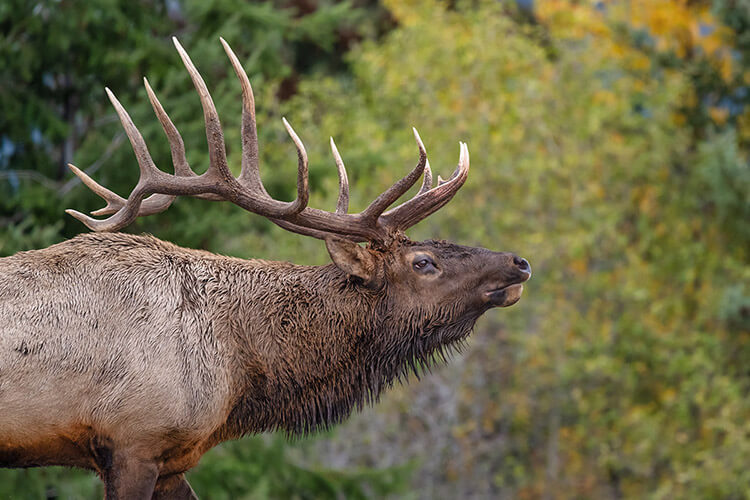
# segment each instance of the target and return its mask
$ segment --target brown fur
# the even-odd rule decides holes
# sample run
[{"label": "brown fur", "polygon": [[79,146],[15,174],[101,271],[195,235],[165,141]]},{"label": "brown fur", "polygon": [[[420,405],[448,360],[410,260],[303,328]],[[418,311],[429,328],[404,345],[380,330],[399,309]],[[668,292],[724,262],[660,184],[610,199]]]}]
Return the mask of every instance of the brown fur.
[{"label": "brown fur", "polygon": [[[513,255],[433,241],[418,244],[402,238],[387,249],[355,247],[353,243],[328,243],[335,264],[309,268],[288,263],[237,259],[178,247],[152,237],[102,233],[83,235],[43,250],[24,252],[0,260],[0,467],[67,465],[97,470],[107,484],[107,497],[194,497],[182,473],[195,465],[206,450],[225,440],[251,433],[280,430],[295,434],[312,432],[344,420],[354,409],[377,400],[381,390],[438,359],[467,336],[479,316],[493,306],[508,306],[520,298],[520,284],[497,290],[526,280],[530,274],[519,269]],[[428,254],[438,267],[435,272],[415,272],[414,259]]]}]

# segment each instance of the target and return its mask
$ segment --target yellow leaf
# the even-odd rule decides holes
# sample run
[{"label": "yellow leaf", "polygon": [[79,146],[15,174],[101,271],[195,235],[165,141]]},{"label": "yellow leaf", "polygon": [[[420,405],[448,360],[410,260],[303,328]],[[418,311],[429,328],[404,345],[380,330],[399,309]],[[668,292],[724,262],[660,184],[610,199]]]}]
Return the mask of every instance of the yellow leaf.
[{"label": "yellow leaf", "polygon": [[714,122],[719,125],[722,125],[726,123],[729,114],[729,110],[725,108],[717,107],[709,107],[709,114]]}]

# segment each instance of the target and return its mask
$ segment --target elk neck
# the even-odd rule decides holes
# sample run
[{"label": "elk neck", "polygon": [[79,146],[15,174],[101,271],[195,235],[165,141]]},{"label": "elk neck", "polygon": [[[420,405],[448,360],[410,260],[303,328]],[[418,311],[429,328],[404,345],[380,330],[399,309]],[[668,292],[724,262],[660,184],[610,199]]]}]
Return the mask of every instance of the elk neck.
[{"label": "elk neck", "polygon": [[347,418],[353,411],[377,400],[381,392],[397,380],[404,381],[411,372],[417,376],[434,362],[445,360],[453,347],[459,347],[481,313],[465,314],[461,311],[439,311],[435,313],[420,309],[400,311],[388,289],[370,290],[358,284],[333,265],[313,267],[264,262],[262,266],[253,266],[237,284],[233,311],[226,311],[231,317],[235,356],[232,369],[235,375],[236,398],[226,425],[220,432],[222,438],[236,437],[244,434],[278,429],[293,434],[304,434],[329,427]]}]

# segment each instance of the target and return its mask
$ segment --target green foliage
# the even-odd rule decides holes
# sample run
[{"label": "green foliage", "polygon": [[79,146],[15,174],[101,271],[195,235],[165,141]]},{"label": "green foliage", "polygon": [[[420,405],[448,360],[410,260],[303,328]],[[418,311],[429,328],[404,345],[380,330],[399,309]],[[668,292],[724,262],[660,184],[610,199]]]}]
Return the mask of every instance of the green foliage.
[{"label": "green foliage", "polygon": [[94,91],[100,92],[105,82],[127,81],[146,64],[159,65],[163,60],[164,50],[151,42],[152,34],[165,31],[165,10],[161,3],[97,0],[92,2],[52,1],[29,2],[9,1],[0,5],[0,29],[4,35],[0,50],[0,97],[3,103],[3,112],[0,118],[0,136],[4,143],[13,145],[13,153],[3,155],[3,166],[30,168],[53,179],[62,177],[64,165],[61,160],[71,160],[72,148],[78,144],[76,138],[91,129],[93,113],[101,115],[101,105],[90,98]]},{"label": "green foliage", "polygon": [[[225,499],[336,499],[340,498],[355,499],[377,498],[403,490],[407,477],[405,468],[382,471],[366,470],[341,472],[332,470],[304,467],[291,462],[287,456],[287,446],[283,437],[278,436],[271,438],[252,438],[224,444],[206,455],[203,464],[188,475],[188,480],[201,498],[220,500]],[[217,483],[217,477],[223,480]]]},{"label": "green foliage", "polygon": [[43,469],[28,469],[22,470],[0,469],[0,498],[18,500],[33,500],[59,498],[70,500],[78,500],[100,498],[104,495],[102,484],[97,477],[93,474],[82,471],[60,467],[50,467]]},{"label": "green foliage", "polygon": [[52,225],[45,225],[40,223],[32,217],[28,217],[19,223],[9,224],[3,228],[3,237],[0,241],[0,255],[11,255],[17,252],[34,248],[42,248],[50,245],[59,242],[59,231],[62,225],[62,221]]},{"label": "green foliage", "polygon": [[747,158],[739,151],[737,138],[734,129],[721,134],[716,134],[701,144],[696,167],[697,185],[693,188],[695,192],[704,195],[696,201],[699,205],[715,214],[716,220],[728,237],[728,243],[747,248],[750,243],[750,207],[747,196],[750,191],[750,165]]}]

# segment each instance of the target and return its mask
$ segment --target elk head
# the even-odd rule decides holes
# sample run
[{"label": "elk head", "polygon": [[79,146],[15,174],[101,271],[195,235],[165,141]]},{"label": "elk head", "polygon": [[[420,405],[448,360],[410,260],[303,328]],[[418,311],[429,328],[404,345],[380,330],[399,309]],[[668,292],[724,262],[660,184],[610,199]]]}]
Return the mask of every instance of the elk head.
[{"label": "elk head", "polygon": [[483,312],[492,307],[505,307],[515,304],[520,298],[524,282],[531,276],[531,270],[527,261],[510,253],[493,252],[485,249],[462,246],[443,241],[412,242],[406,238],[394,243],[386,252],[362,247],[351,241],[335,238],[327,238],[326,245],[333,261],[338,267],[357,280],[362,286],[375,289],[387,287],[398,297],[397,306],[417,309],[421,307],[435,310],[454,309],[470,312],[475,311]]},{"label": "elk head", "polygon": [[[144,84],[153,108],[169,140],[175,174],[167,174],[155,166],[144,141],[128,114],[110,90],[106,90],[134,149],[140,169],[140,180],[127,200],[95,182],[85,173],[71,164],[72,171],[108,204],[92,215],[112,215],[105,220],[97,220],[74,210],[66,211],[95,231],[117,231],[141,216],[160,212],[168,208],[176,196],[183,195],[214,201],[226,200],[265,217],[285,229],[324,240],[333,261],[362,290],[376,290],[391,298],[388,307],[411,310],[411,317],[424,317],[423,329],[441,320],[457,321],[462,317],[477,317],[492,306],[506,307],[517,302],[531,271],[527,261],[514,255],[436,241],[412,242],[402,232],[446,205],[466,181],[469,169],[469,152],[465,143],[459,143],[460,152],[458,165],[449,180],[439,179],[433,187],[432,174],[424,146],[417,131],[413,130],[419,153],[419,162],[408,174],[377,197],[363,212],[348,214],[349,190],[346,169],[332,138],[330,144],[339,175],[339,193],[335,213],[308,207],[308,161],[304,145],[287,121],[282,121],[296,147],[298,155],[297,198],[291,202],[277,201],[266,192],[260,177],[254,98],[249,79],[229,45],[221,38],[222,44],[239,79],[242,90],[242,158],[240,175],[235,178],[228,167],[222,130],[217,112],[203,80],[179,42],[172,39],[200,97],[206,126],[210,163],[206,172],[198,176],[188,165],[182,138],[145,79]],[[423,184],[413,198],[389,210],[390,206],[411,188],[421,176]]]}]

